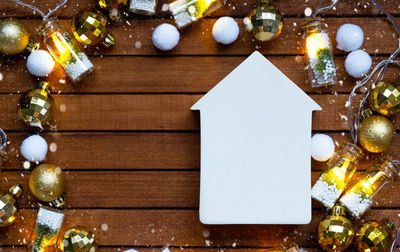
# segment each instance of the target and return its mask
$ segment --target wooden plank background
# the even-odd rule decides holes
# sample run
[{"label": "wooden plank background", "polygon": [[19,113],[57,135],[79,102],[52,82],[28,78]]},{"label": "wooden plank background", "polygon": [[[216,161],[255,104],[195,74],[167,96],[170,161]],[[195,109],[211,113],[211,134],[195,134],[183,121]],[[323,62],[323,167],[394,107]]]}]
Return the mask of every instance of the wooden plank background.
[{"label": "wooden plank background", "polygon": [[[339,70],[340,84],[326,88],[312,89],[308,80],[301,45],[301,26],[305,8],[317,6],[319,0],[275,0],[286,17],[283,33],[277,40],[266,44],[255,43],[243,27],[243,18],[254,7],[256,0],[230,0],[227,6],[182,32],[179,46],[171,52],[162,53],[154,49],[151,42],[151,33],[158,24],[172,21],[167,13],[160,12],[156,17],[127,16],[126,20],[110,28],[116,39],[116,47],[106,51],[86,50],[95,65],[95,72],[78,84],[58,82],[66,78],[59,68],[48,79],[52,83],[55,102],[52,118],[42,134],[48,142],[56,144],[56,151],[48,153],[47,162],[63,166],[68,181],[66,219],[63,229],[78,224],[84,224],[95,230],[102,251],[121,251],[132,247],[142,252],[157,251],[168,244],[176,251],[208,252],[227,251],[261,252],[264,248],[297,242],[310,251],[320,251],[315,237],[317,225],[325,213],[321,205],[313,201],[313,219],[311,224],[303,226],[246,225],[242,226],[204,226],[198,220],[199,174],[200,163],[199,115],[189,110],[191,105],[230,72],[254,50],[259,50],[323,107],[323,111],[314,114],[313,131],[328,133],[339,144],[349,140],[346,100],[356,80],[345,74],[343,68],[345,53],[335,50]],[[21,122],[16,112],[21,94],[32,88],[39,81],[27,73],[24,56],[0,57],[0,72],[4,78],[0,81],[0,127],[6,130],[10,141],[10,160],[2,165],[1,190],[19,181],[27,189],[27,178],[31,169],[24,169],[19,147],[22,141],[32,131]],[[384,17],[366,0],[340,1],[335,9],[326,13],[326,20],[333,43],[338,26],[347,22],[358,24],[365,30],[365,41],[363,48],[371,54],[375,63],[389,55],[398,46],[394,30]],[[20,204],[22,209],[14,226],[0,230],[0,251],[23,251],[33,227],[38,203],[26,189]],[[396,182],[382,194],[364,219],[392,218],[399,225],[400,199],[398,193],[400,182]],[[219,46],[212,38],[211,29],[217,18],[225,15],[235,17],[241,26],[241,33],[237,42],[230,46]],[[34,38],[40,39],[35,33],[41,17],[27,9],[21,8],[12,3],[1,2],[0,11],[2,18],[17,17],[26,25]],[[69,27],[71,18],[80,11],[96,8],[96,0],[71,0],[58,14],[63,25]],[[393,15],[400,16],[400,1],[379,1]],[[54,0],[25,0],[45,10],[52,8],[58,3]],[[379,155],[368,155],[360,165],[361,172],[379,159]],[[312,161],[312,180],[316,180],[325,164]],[[400,150],[400,136],[389,153],[396,157]],[[395,77],[399,69],[390,66],[386,76]],[[159,9],[170,1],[160,0]],[[400,130],[400,121],[395,119],[396,128]]]}]

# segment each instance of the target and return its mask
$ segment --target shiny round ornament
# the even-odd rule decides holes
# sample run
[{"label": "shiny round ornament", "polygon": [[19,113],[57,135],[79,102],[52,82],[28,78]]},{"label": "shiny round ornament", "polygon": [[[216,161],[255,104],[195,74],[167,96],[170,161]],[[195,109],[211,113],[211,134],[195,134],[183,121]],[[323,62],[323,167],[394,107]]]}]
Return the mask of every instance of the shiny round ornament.
[{"label": "shiny round ornament", "polygon": [[372,65],[372,60],[369,54],[363,50],[357,50],[352,52],[346,57],[345,64],[345,69],[347,73],[351,76],[355,78],[360,78],[366,75],[369,71]]},{"label": "shiny round ornament", "polygon": [[99,0],[98,3],[100,7],[101,8],[109,11],[110,19],[114,21],[119,21],[121,17],[120,9],[127,5],[128,0]]},{"label": "shiny round ornament", "polygon": [[76,226],[69,229],[64,233],[61,244],[61,250],[67,252],[95,252],[97,248],[97,244],[95,239],[95,235],[91,232],[89,228],[80,226]]},{"label": "shiny round ornament", "polygon": [[311,139],[311,154],[312,158],[316,160],[321,162],[329,160],[331,158],[335,151],[335,144],[333,140],[329,135],[323,134],[315,134]]},{"label": "shiny round ornament", "polygon": [[180,38],[180,34],[176,27],[170,24],[166,23],[165,23],[158,26],[157,26],[152,35],[152,37],[153,45],[160,50],[165,51],[169,51],[176,47],[178,45]]},{"label": "shiny round ornament", "polygon": [[370,103],[371,108],[375,111],[383,115],[387,116],[391,116],[395,114],[400,111],[400,89],[399,82],[391,79],[384,79],[375,84],[375,86],[372,91],[369,97]]},{"label": "shiny round ornament", "polygon": [[390,248],[392,239],[391,235],[391,231],[394,225],[392,220],[385,219],[383,222],[377,221],[369,221],[363,224],[356,234],[356,240],[357,248],[359,252],[388,252]]},{"label": "shiny round ornament", "polygon": [[13,185],[9,190],[7,194],[1,195],[0,196],[0,227],[4,227],[8,226],[14,222],[15,220],[15,214],[16,214],[18,210],[15,206],[16,201],[20,196],[22,192],[21,186],[17,185]]},{"label": "shiny round ornament", "polygon": [[41,50],[33,50],[27,59],[27,68],[30,73],[35,76],[40,77],[45,77],[49,75],[53,70],[55,63],[52,57],[47,51]]},{"label": "shiny round ornament", "polygon": [[53,165],[47,164],[43,164],[36,167],[31,173],[29,177],[29,187],[32,194],[38,199],[45,202],[50,202],[55,200],[60,197],[63,193],[65,188],[65,180],[64,175],[60,167]]},{"label": "shiny round ornament", "polygon": [[29,35],[27,30],[23,24],[18,21],[14,19],[8,19],[0,22],[0,52],[7,55],[13,55],[18,54],[25,50],[29,42]]},{"label": "shiny round ornament", "polygon": [[218,19],[215,23],[213,27],[212,33],[215,40],[219,43],[226,45],[231,44],[236,41],[239,35],[239,26],[235,20],[231,17],[229,17],[225,16]]},{"label": "shiny round ornament", "polygon": [[357,50],[362,46],[364,39],[364,34],[362,29],[358,26],[353,24],[348,23],[340,26],[338,30],[336,38],[337,44],[338,49],[342,50],[346,52],[351,52]]},{"label": "shiny round ornament", "polygon": [[252,10],[248,16],[245,20],[245,24],[248,30],[258,41],[265,42],[269,41],[279,36],[282,30],[283,26],[283,17],[281,13],[277,7],[272,4],[272,0],[259,0],[256,9]]},{"label": "shiny round ornament", "polygon": [[49,93],[50,87],[49,82],[41,82],[37,88],[31,90],[21,98],[20,105],[19,114],[21,118],[26,123],[31,126],[38,127],[42,128],[42,123],[48,119],[50,115],[50,111],[53,101],[53,99]]},{"label": "shiny round ornament", "polygon": [[319,223],[318,230],[318,243],[322,246],[324,250],[333,252],[342,251],[348,247],[352,241],[354,235],[354,231],[353,226],[350,220],[346,218],[345,210],[341,205],[337,205],[332,208],[332,214],[327,216],[326,218]]},{"label": "shiny round ornament", "polygon": [[20,148],[22,156],[29,161],[34,162],[40,162],[44,160],[46,156],[48,149],[48,145],[45,139],[42,137],[38,135],[33,135],[28,137],[22,142],[22,143]]},{"label": "shiny round ornament", "polygon": [[385,151],[389,149],[394,141],[395,133],[395,128],[392,122],[386,118],[382,116],[378,115],[374,115],[367,118],[362,121],[358,134],[359,141],[364,149],[370,152],[375,153],[380,153]]},{"label": "shiny round ornament", "polygon": [[96,45],[100,43],[106,47],[110,47],[115,44],[115,40],[113,36],[108,33],[108,21],[101,13],[97,13],[86,11],[75,16],[74,20],[72,22],[72,27],[73,33],[76,39],[81,43],[85,45],[91,46]]}]

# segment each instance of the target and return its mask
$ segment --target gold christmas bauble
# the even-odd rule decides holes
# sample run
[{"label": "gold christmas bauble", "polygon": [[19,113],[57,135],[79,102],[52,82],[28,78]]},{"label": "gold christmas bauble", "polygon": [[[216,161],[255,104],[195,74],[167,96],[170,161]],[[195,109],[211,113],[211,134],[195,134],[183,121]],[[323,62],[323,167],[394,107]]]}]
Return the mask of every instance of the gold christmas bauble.
[{"label": "gold christmas bauble", "polygon": [[392,239],[391,235],[391,231],[394,225],[392,220],[385,219],[383,222],[377,221],[369,221],[363,224],[356,234],[356,239],[357,247],[358,251],[363,252],[388,252],[391,246]]},{"label": "gold christmas bauble", "polygon": [[318,241],[325,251],[342,251],[346,249],[350,244],[353,238],[354,234],[353,226],[350,220],[346,218],[345,209],[339,205],[335,205],[332,209],[332,215],[328,215],[325,219],[320,222],[318,228]]},{"label": "gold christmas bauble", "polygon": [[29,42],[29,35],[27,30],[23,24],[16,20],[11,18],[0,22],[0,52],[7,55],[14,55],[20,53],[25,50]]},{"label": "gold christmas bauble", "polygon": [[95,235],[86,227],[78,226],[68,229],[64,234],[62,240],[61,246],[61,250],[67,252],[95,252],[97,248],[97,243],[95,239]]},{"label": "gold christmas bauble", "polygon": [[281,13],[277,7],[272,4],[272,0],[259,0],[256,8],[249,13],[248,17],[245,22],[248,31],[259,41],[264,42],[269,41],[279,36],[282,30],[283,24],[283,17]]},{"label": "gold christmas bauble", "polygon": [[110,19],[114,21],[117,21],[121,18],[120,9],[127,5],[128,0],[98,0],[98,5],[99,3],[100,8],[110,11]]},{"label": "gold christmas bauble", "polygon": [[101,13],[97,13],[86,11],[75,16],[75,17],[72,23],[73,33],[76,39],[82,44],[91,46],[99,44],[101,41],[104,46],[109,47],[114,45],[114,37],[108,33],[108,21]]},{"label": "gold christmas bauble", "polygon": [[60,167],[53,165],[47,164],[43,164],[36,167],[31,173],[29,177],[29,186],[30,190],[34,197],[42,201],[47,202],[54,201],[63,194],[65,187],[65,180],[64,175]]},{"label": "gold christmas bauble", "polygon": [[389,149],[392,144],[394,140],[395,134],[395,128],[393,124],[390,120],[385,117],[379,115],[375,115],[367,118],[362,121],[358,134],[359,140],[364,149],[370,152],[375,153],[380,153],[385,151]]},{"label": "gold christmas bauble", "polygon": [[391,116],[400,111],[400,90],[399,81],[394,80],[390,79],[385,79],[378,82],[373,89],[369,97],[370,101],[371,108],[377,112],[383,115],[387,116]]},{"label": "gold christmas bauble", "polygon": [[1,195],[0,196],[0,227],[4,227],[8,226],[14,222],[15,220],[15,214],[16,214],[18,210],[15,205],[15,201],[19,198],[22,192],[20,185],[13,185],[9,190],[7,194]]},{"label": "gold christmas bauble", "polygon": [[41,82],[37,88],[31,90],[21,98],[20,105],[19,114],[21,118],[26,123],[32,126],[41,127],[43,122],[44,122],[48,119],[50,115],[50,111],[53,101],[53,99],[49,93],[50,87],[49,82]]}]

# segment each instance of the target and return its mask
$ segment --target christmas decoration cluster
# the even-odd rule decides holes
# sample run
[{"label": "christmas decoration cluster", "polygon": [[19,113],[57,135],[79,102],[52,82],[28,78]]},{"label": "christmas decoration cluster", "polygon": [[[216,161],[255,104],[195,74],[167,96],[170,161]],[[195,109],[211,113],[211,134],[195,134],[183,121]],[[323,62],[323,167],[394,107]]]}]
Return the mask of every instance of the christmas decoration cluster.
[{"label": "christmas decoration cluster", "polygon": [[[394,225],[392,220],[373,220],[363,223],[356,231],[346,212],[355,219],[360,219],[372,205],[379,191],[388,185],[396,175],[400,175],[399,161],[385,157],[361,176],[355,176],[359,162],[364,158],[365,152],[382,153],[390,149],[395,139],[395,128],[393,124],[393,116],[400,111],[400,79],[383,78],[385,68],[397,56],[398,50],[388,60],[380,64],[368,76],[372,63],[371,57],[364,51],[359,49],[364,42],[364,33],[360,27],[352,24],[344,24],[339,29],[336,38],[339,49],[349,53],[345,63],[346,70],[353,78],[366,78],[356,85],[349,99],[350,109],[350,119],[354,117],[351,107],[355,91],[369,80],[378,72],[378,76],[360,104],[355,119],[351,122],[353,141],[345,144],[336,153],[333,138],[323,134],[314,135],[312,142],[312,157],[321,162],[327,161],[327,166],[312,188],[312,197],[333,212],[318,224],[318,242],[326,251],[343,251],[355,240],[358,251],[388,251],[392,243],[391,231]],[[22,23],[14,18],[2,20],[0,24],[0,52],[7,56],[29,53],[26,64],[29,73],[43,79],[22,97],[19,104],[19,116],[28,126],[41,131],[49,120],[54,102],[51,93],[51,85],[45,78],[50,75],[56,65],[60,66],[72,82],[79,82],[94,71],[94,66],[84,50],[93,46],[100,50],[109,50],[119,41],[109,31],[110,20],[115,26],[123,16],[121,11],[125,8],[137,15],[155,15],[157,11],[157,0],[149,0],[98,0],[98,10],[78,13],[72,21],[70,30],[60,25],[56,17],[51,17],[67,0],[46,15],[42,12],[43,22],[37,29],[42,39],[42,43],[35,43]],[[44,163],[48,148],[46,140],[35,134],[22,141],[21,153],[27,161],[38,164],[31,172],[28,179],[30,193],[45,206],[39,208],[29,248],[33,251],[45,251],[56,247],[68,252],[79,251],[94,252],[98,248],[94,233],[89,228],[78,225],[70,227],[59,237],[64,217],[63,209],[67,203],[66,179],[62,170],[58,165]],[[304,49],[311,86],[316,88],[339,83],[331,41],[324,20],[317,15],[337,5],[337,0],[326,8],[320,8],[304,21]],[[156,27],[151,38],[155,47],[163,51],[173,50],[178,44],[181,36],[180,31],[225,5],[227,0],[176,0],[167,5],[176,25],[164,24]],[[284,16],[271,0],[258,0],[256,8],[252,10],[244,21],[246,29],[257,42],[268,42],[279,36],[283,28]],[[14,185],[4,194],[0,195],[0,227],[10,226],[15,220],[18,211],[16,204],[22,193],[21,185]],[[228,45],[236,41],[240,32],[239,24],[232,17],[223,17],[217,20],[212,30],[213,37],[219,44]],[[7,161],[9,156],[5,150],[7,139],[6,134],[0,130],[0,162]],[[304,251],[295,246],[290,248],[279,248],[279,251],[297,252]]]}]

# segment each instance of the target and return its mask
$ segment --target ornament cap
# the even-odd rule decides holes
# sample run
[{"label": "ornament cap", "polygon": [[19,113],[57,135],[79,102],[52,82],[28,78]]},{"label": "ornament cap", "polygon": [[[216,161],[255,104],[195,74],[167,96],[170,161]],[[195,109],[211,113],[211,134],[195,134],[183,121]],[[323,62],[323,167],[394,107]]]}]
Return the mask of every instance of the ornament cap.
[{"label": "ornament cap", "polygon": [[363,110],[362,110],[360,114],[361,114],[361,119],[363,120],[373,115],[374,115],[374,113],[372,109],[371,108],[367,108]]},{"label": "ornament cap", "polygon": [[384,219],[383,222],[390,232],[391,231],[392,231],[394,227],[394,221],[390,219]]},{"label": "ornament cap", "polygon": [[65,192],[63,194],[56,199],[52,201],[51,202],[52,205],[57,208],[63,208],[65,205],[66,201],[66,197]]},{"label": "ornament cap", "polygon": [[37,44],[33,38],[30,38],[27,46],[26,49],[29,52],[31,52],[39,49],[39,45],[40,46],[38,42]]},{"label": "ornament cap", "polygon": [[21,185],[17,184],[10,187],[9,192],[11,196],[15,199],[17,199],[21,196],[22,192],[22,188]]},{"label": "ornament cap", "polygon": [[109,48],[115,45],[115,39],[112,34],[107,34],[107,35],[103,41],[102,42],[103,45],[107,48]]},{"label": "ornament cap", "polygon": [[332,209],[332,215],[335,216],[346,216],[346,212],[344,207],[338,204],[336,204]]},{"label": "ornament cap", "polygon": [[38,85],[37,87],[38,89],[42,89],[49,93],[50,93],[50,87],[51,87],[49,83],[45,81],[41,81]]}]

